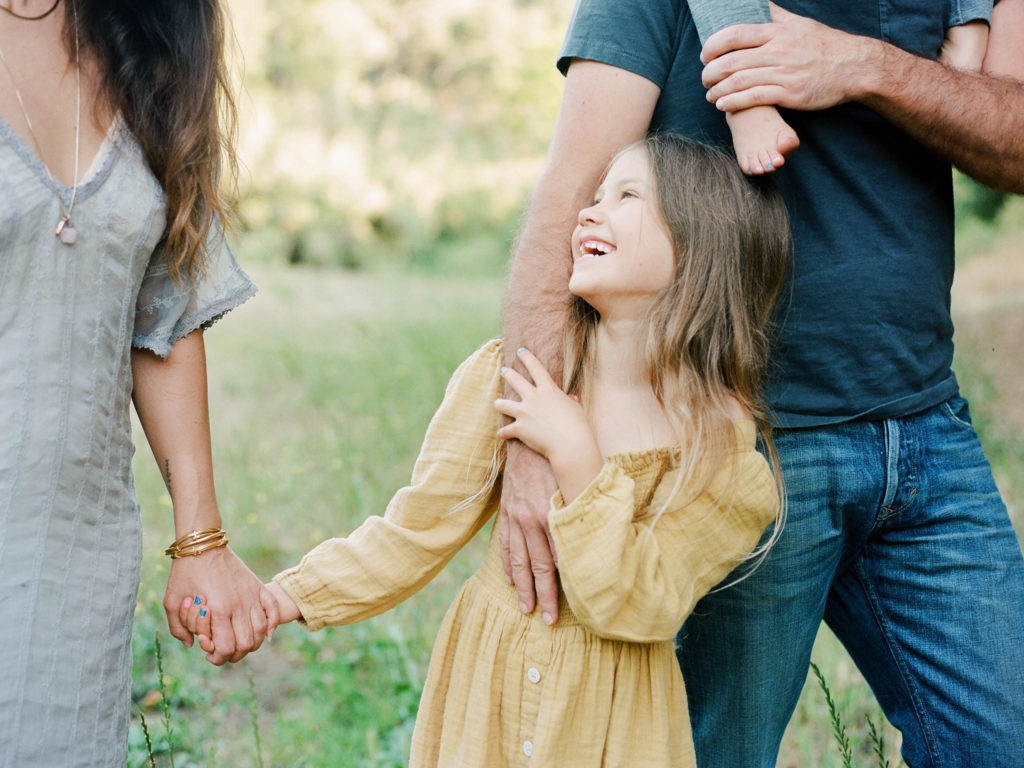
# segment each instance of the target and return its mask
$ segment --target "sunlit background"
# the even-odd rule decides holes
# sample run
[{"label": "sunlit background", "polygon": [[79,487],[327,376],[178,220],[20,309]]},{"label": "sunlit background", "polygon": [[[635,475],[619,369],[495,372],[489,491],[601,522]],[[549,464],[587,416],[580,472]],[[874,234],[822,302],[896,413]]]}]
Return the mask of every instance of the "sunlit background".
[{"label": "sunlit background", "polygon": [[245,163],[239,211],[245,233],[240,243],[247,258],[350,268],[390,265],[494,271],[502,266],[525,194],[540,167],[558,104],[561,79],[553,63],[570,8],[569,4],[522,0],[407,0],[403,2],[338,1],[319,2],[232,0],[245,84],[240,100],[240,153]]},{"label": "sunlit background", "polygon": [[[562,89],[554,61],[573,4],[568,0],[230,0],[238,54],[241,173],[234,243],[262,292],[206,333],[218,498],[233,548],[266,580],[327,536],[346,534],[368,515],[380,513],[391,496],[407,479],[424,430],[453,368],[481,342],[499,333],[504,266],[529,192],[543,161]],[[214,669],[168,637],[160,604],[169,565],[161,550],[173,537],[169,501],[140,432],[135,476],[146,530],[143,581],[137,613],[130,765],[189,766],[403,766],[434,633],[448,604],[482,556],[482,538],[473,542],[424,592],[380,618],[311,635],[295,625],[283,628],[272,644],[233,668]],[[1019,435],[1024,433],[1021,340],[1024,335],[1024,200],[997,195],[958,176],[957,372],[1019,531],[1024,530],[1024,463]],[[885,739],[883,758],[898,764],[898,734],[884,727],[874,699],[838,642],[824,629],[814,652],[849,735],[854,766],[885,765],[875,754],[868,717]],[[778,765],[794,768],[843,766],[823,692],[811,677],[786,737]]]}]

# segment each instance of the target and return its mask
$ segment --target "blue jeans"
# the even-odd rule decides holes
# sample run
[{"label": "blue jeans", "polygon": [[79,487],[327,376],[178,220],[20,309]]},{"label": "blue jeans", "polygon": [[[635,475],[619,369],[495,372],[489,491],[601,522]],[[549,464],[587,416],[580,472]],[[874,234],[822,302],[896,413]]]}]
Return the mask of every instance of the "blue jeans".
[{"label": "blue jeans", "polygon": [[1021,768],[1024,764],[1024,557],[962,398],[958,398],[904,418],[777,432],[775,439],[781,458],[789,505],[787,526],[766,561],[747,580],[703,599],[680,632],[678,654],[686,682],[699,768],[770,768],[775,765],[780,742],[806,677],[812,644],[822,618],[842,642],[871,687],[891,723],[903,733],[903,757],[910,768]]}]

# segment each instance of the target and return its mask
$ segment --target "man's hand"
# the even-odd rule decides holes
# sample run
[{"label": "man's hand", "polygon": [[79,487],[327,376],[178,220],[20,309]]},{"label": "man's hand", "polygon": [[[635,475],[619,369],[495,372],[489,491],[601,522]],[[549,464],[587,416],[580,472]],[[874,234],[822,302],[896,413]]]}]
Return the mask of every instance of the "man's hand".
[{"label": "man's hand", "polygon": [[975,180],[999,190],[1024,194],[1024,44],[1024,0],[1003,0],[995,6],[982,74],[957,70],[876,39],[849,34],[772,6],[772,24],[740,25],[723,30],[709,38],[701,56],[707,63],[703,76],[709,99],[725,112],[768,104],[801,110],[819,110],[849,101],[860,102]]},{"label": "man's hand", "polygon": [[704,85],[709,88],[708,97],[720,110],[729,112],[764,105],[773,105],[802,110],[819,110],[855,99],[866,89],[873,74],[872,61],[882,53],[879,41],[842,32],[805,17],[799,16],[772,4],[772,23],[728,27],[711,36],[703,48],[701,57],[706,63],[702,77]]},{"label": "man's hand", "polygon": [[[562,102],[545,166],[532,195],[526,220],[518,239],[508,281],[503,335],[512,350],[525,343],[555,372],[560,371],[562,334],[568,305],[568,277],[572,262],[569,243],[581,209],[589,205],[602,171],[618,149],[645,136],[661,89],[651,81],[634,73],[595,61],[575,60],[568,69]],[[500,533],[505,571],[515,585],[525,612],[531,612],[539,602],[542,613],[553,622],[558,616],[556,565],[546,525],[549,502],[557,484],[547,461],[516,440],[507,441],[508,455],[502,486]]]},{"label": "man's hand", "polygon": [[546,459],[515,440],[507,441],[507,460],[503,478],[499,527],[499,538],[504,569],[511,582],[515,585],[523,612],[531,613],[538,604],[546,623],[552,624],[558,619],[558,586],[556,576],[557,564],[547,522],[551,496],[557,488],[552,470]]}]

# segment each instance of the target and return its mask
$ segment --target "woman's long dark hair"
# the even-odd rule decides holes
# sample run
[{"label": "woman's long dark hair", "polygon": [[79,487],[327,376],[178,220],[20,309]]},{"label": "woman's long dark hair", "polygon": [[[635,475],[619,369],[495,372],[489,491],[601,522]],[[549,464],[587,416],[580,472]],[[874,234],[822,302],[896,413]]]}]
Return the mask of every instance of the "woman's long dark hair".
[{"label": "woman's long dark hair", "polygon": [[70,0],[76,10],[67,9],[67,27],[70,39],[75,12],[83,51],[97,60],[102,77],[100,94],[122,118],[138,140],[148,164],[167,194],[168,205],[166,240],[169,270],[174,277],[192,277],[203,266],[207,236],[215,218],[228,222],[226,207],[220,193],[223,172],[225,180],[234,183],[238,172],[234,146],[237,113],[230,91],[224,54],[227,25],[219,0]]}]

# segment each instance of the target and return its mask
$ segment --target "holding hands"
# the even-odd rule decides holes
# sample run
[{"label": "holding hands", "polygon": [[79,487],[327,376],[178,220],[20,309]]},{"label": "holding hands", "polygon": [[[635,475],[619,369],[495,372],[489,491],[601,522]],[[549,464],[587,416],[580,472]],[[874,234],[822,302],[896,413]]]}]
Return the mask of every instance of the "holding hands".
[{"label": "holding hands", "polygon": [[[272,636],[277,625],[302,618],[299,609],[282,587],[273,581],[264,585],[226,546],[204,552],[201,557],[186,557],[174,560],[164,604],[172,634],[190,648],[197,636],[208,661],[216,665],[238,661]],[[524,349],[517,351],[529,377],[505,366],[500,374],[520,400],[498,398],[493,406],[512,421],[499,429],[498,436],[506,440],[517,440],[548,459],[563,497],[567,503],[580,494],[599,472],[604,462],[593,430],[578,400],[564,393],[533,354]],[[546,620],[552,624],[557,617],[557,596],[553,561],[550,573],[550,595],[543,593]],[[524,598],[524,610],[532,610],[533,599],[528,606]]]},{"label": "holding hands", "polygon": [[173,560],[164,602],[171,634],[188,647],[192,647],[196,635],[209,663],[219,666],[227,662],[236,662],[261,646],[264,640],[272,636],[281,619],[277,600],[255,575],[227,546],[204,552],[201,556],[180,558]]}]

